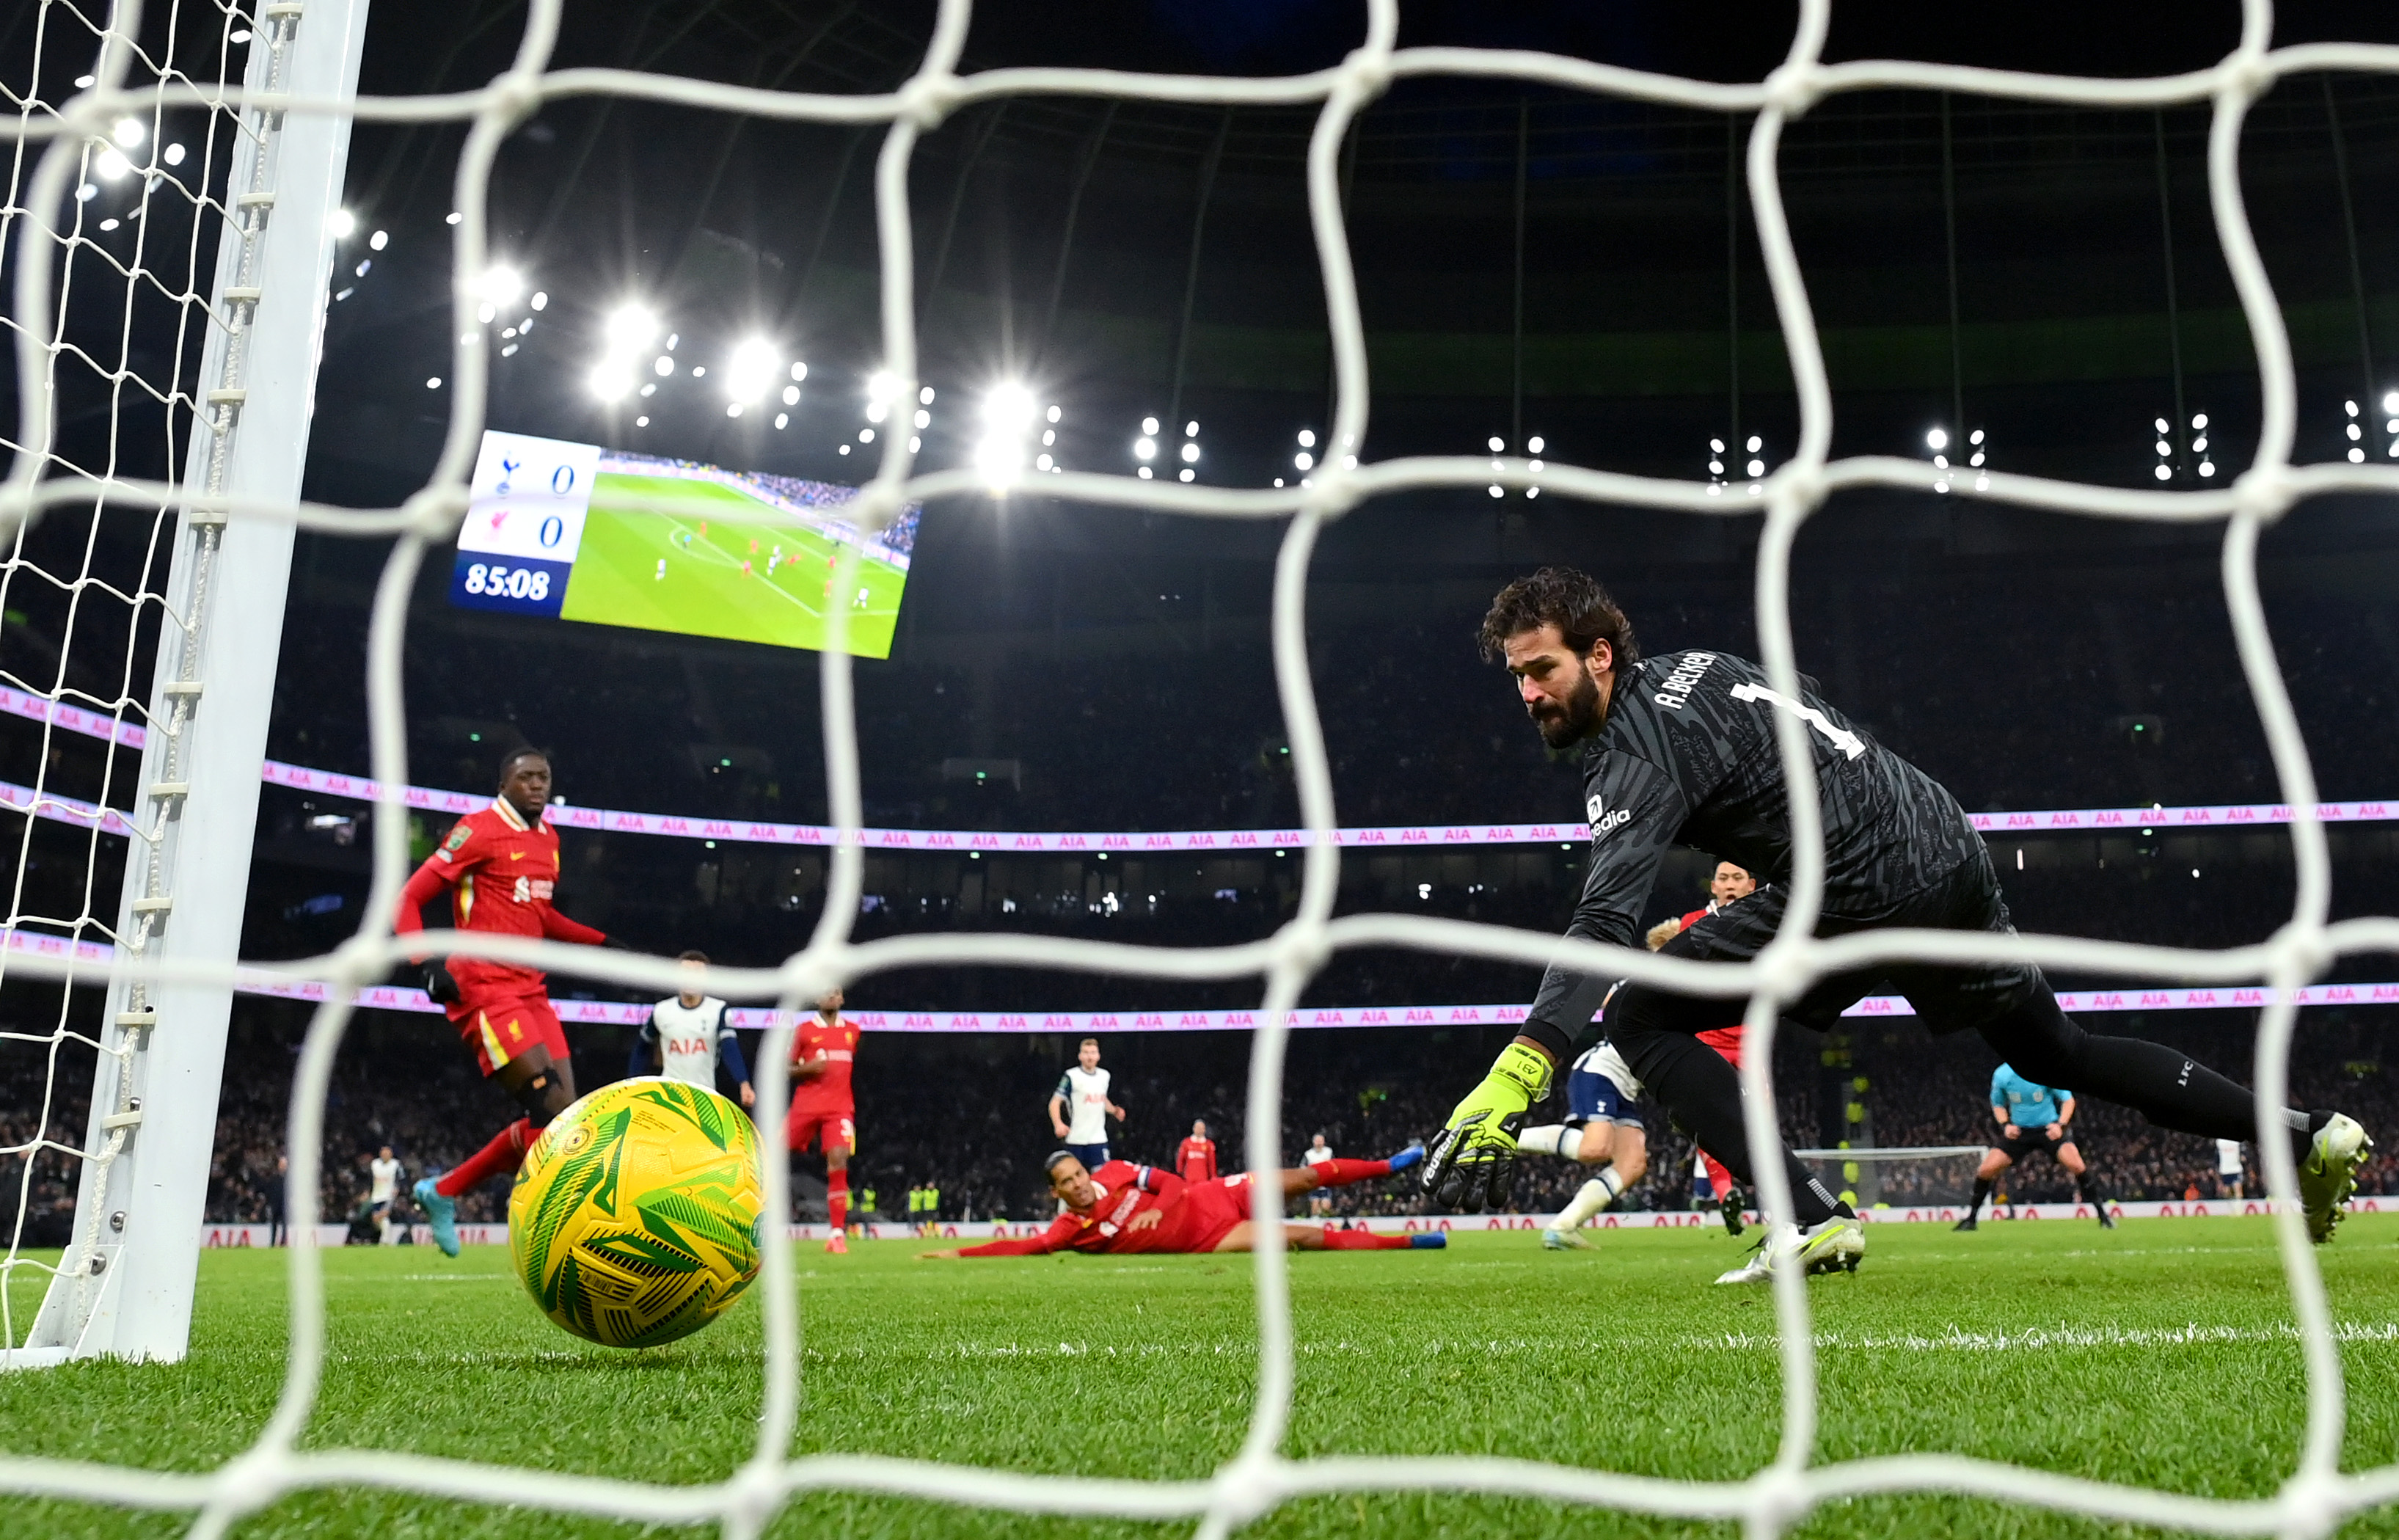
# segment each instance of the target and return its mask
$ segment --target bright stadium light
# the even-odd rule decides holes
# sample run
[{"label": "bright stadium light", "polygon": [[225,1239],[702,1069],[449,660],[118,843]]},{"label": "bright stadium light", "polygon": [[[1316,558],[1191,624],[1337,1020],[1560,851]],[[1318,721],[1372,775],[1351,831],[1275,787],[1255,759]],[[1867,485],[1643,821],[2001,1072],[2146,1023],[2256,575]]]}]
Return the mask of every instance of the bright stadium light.
[{"label": "bright stadium light", "polygon": [[1545,439],[1539,436],[1533,436],[1527,439],[1526,448],[1532,454],[1538,455],[1543,453],[1545,447]]},{"label": "bright stadium light", "polygon": [[592,368],[587,377],[587,386],[594,397],[603,401],[613,402],[622,399],[635,389],[633,375],[629,367],[615,359],[606,359]]},{"label": "bright stadium light", "polygon": [[1297,442],[1303,449],[1313,449],[1316,443],[1316,434],[1310,429],[1302,428],[1297,435]]},{"label": "bright stadium light", "polygon": [[486,267],[476,281],[474,291],[482,302],[495,312],[513,305],[525,290],[524,276],[516,268],[504,263]]},{"label": "bright stadium light", "polygon": [[1187,463],[1195,463],[1201,457],[1199,443],[1186,441],[1181,448],[1181,458]]},{"label": "bright stadium light", "polygon": [[1493,436],[1488,439],[1487,443],[1488,450],[1495,454],[1504,452],[1505,446],[1505,440],[1498,436]]},{"label": "bright stadium light", "polygon": [[981,415],[987,428],[997,431],[1020,432],[1029,428],[1037,414],[1037,403],[1031,392],[1022,383],[1004,380],[986,392],[981,404]]},{"label": "bright stadium light", "polygon": [[140,146],[146,139],[146,128],[139,119],[129,116],[119,119],[114,126],[112,135],[115,143],[122,148],[130,149]]},{"label": "bright stadium light", "polygon": [[865,383],[865,390],[870,400],[879,404],[887,402],[899,393],[901,385],[895,376],[887,371],[877,370],[871,373]]},{"label": "bright stadium light", "polygon": [[94,161],[94,167],[98,174],[104,179],[114,180],[123,176],[130,170],[130,164],[121,153],[112,147],[102,151]]},{"label": "bright stadium light", "polygon": [[1136,439],[1133,445],[1133,453],[1137,459],[1145,462],[1154,458],[1157,453],[1157,444],[1153,438],[1145,436]]},{"label": "bright stadium light", "polygon": [[657,338],[661,324],[657,315],[646,306],[636,302],[626,302],[612,309],[603,320],[603,338],[610,353],[630,355],[645,349]]},{"label": "bright stadium light", "polygon": [[738,343],[724,368],[725,395],[738,404],[763,400],[785,368],[779,346],[764,337],[751,337]]},{"label": "bright stadium light", "polygon": [[1926,433],[1926,443],[1928,448],[1933,451],[1941,451],[1945,449],[1949,440],[1948,433],[1943,428],[1935,427]]},{"label": "bright stadium light", "polygon": [[358,222],[355,213],[346,209],[336,209],[328,215],[327,223],[330,233],[338,240],[349,238],[356,231]]},{"label": "bright stadium light", "polygon": [[1144,437],[1154,437],[1159,433],[1160,428],[1159,420],[1154,416],[1145,417],[1142,426],[1142,433]]}]

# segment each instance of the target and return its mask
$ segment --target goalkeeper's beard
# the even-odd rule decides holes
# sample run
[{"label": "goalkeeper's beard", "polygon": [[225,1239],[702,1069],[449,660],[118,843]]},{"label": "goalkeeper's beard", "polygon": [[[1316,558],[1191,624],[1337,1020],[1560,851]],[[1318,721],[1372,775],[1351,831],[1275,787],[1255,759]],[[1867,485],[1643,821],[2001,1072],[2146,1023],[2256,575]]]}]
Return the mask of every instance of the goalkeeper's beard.
[{"label": "goalkeeper's beard", "polygon": [[1597,731],[1603,716],[1598,685],[1587,671],[1579,675],[1577,686],[1564,705],[1545,701],[1528,710],[1546,744],[1552,750],[1562,750]]}]

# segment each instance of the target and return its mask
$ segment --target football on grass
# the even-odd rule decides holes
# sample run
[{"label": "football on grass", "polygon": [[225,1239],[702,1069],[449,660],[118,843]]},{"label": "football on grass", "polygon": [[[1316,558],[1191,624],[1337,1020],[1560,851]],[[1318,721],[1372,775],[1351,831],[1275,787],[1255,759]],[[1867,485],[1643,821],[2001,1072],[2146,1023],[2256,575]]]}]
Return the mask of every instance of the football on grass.
[{"label": "football on grass", "polygon": [[531,1148],[516,1178],[509,1203],[509,1243],[516,1274],[539,1308],[560,1328],[603,1345],[638,1348],[671,1342],[702,1329],[738,1300],[759,1273],[763,1179],[754,1127],[743,1111],[712,1090],[657,1076],[613,1083],[584,1097],[553,1120]]}]

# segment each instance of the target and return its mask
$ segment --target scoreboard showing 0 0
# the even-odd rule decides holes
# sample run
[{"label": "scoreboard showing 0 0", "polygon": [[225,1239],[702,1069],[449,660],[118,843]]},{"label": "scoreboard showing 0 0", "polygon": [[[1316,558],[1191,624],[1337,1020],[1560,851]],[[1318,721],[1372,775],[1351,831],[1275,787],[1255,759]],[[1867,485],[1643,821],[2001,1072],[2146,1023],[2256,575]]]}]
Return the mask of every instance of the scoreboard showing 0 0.
[{"label": "scoreboard showing 0 0", "polygon": [[787,476],[744,472],[522,435],[486,431],[472,479],[469,508],[459,533],[449,598],[454,605],[548,618],[813,649],[826,645],[829,616],[841,615],[848,650],[862,656],[888,657],[921,510],[913,505],[888,527],[868,534],[845,517],[858,489]]},{"label": "scoreboard showing 0 0", "polygon": [[470,509],[459,534],[451,595],[454,604],[555,617],[561,615],[572,567],[579,551],[601,454],[598,447],[519,435],[486,432],[471,483]]}]

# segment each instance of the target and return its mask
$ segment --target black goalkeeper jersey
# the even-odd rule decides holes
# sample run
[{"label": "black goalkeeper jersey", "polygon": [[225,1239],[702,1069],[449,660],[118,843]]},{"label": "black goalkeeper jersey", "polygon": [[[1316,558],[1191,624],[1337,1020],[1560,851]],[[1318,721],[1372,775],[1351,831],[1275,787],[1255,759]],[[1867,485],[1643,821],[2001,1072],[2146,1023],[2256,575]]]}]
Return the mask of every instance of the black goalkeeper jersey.
[{"label": "black goalkeeper jersey", "polygon": [[[1792,833],[1772,712],[1788,711],[1804,724],[1821,790],[1826,853],[1825,912],[1866,920],[1921,892],[1982,849],[1982,840],[1955,799],[1929,776],[1877,743],[1820,698],[1805,679],[1796,701],[1771,689],[1760,666],[1727,654],[1689,651],[1644,659],[1620,674],[1605,724],[1585,749],[1585,805],[1593,837],[1588,874],[1567,936],[1633,946],[1664,851],[1671,844],[1692,847],[1744,867],[1764,885],[1790,878]],[[1544,979],[1529,1019],[1571,1039],[1595,1015],[1610,980],[1552,966]]]}]

